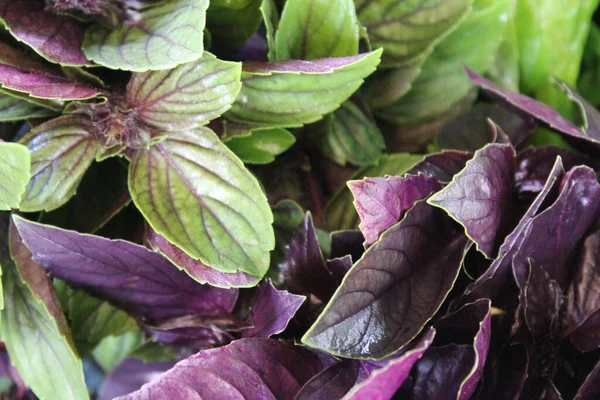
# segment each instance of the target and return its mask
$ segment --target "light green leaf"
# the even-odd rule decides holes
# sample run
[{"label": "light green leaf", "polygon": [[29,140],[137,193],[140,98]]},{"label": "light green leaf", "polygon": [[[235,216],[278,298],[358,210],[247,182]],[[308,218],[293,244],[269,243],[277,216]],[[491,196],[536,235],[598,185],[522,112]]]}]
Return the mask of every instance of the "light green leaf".
[{"label": "light green leaf", "polygon": [[571,104],[566,95],[549,82],[549,78],[553,77],[565,82],[571,86],[575,86],[579,71],[585,43],[589,31],[591,19],[598,5],[599,0],[582,0],[570,3],[566,6],[562,0],[518,0],[516,8],[515,23],[519,45],[520,61],[521,88],[523,92],[534,94],[539,100],[564,113],[568,114],[571,109]]},{"label": "light green leaf", "polygon": [[394,104],[374,111],[377,117],[401,125],[420,122],[440,115],[449,110],[467,96],[472,89],[473,85],[462,67],[461,62],[478,73],[484,73],[492,63],[497,50],[504,37],[510,8],[511,0],[476,0],[471,13],[463,23],[440,43],[422,66],[422,71],[413,82],[411,91]]},{"label": "light green leaf", "polygon": [[[358,215],[354,207],[352,194],[348,188],[344,187],[334,195],[325,208],[325,215],[328,225],[329,231],[340,230],[346,230],[357,229],[359,221]],[[405,153],[396,153],[382,156],[377,165],[364,167],[357,171],[349,180],[358,180],[367,177],[375,177],[387,175],[394,175],[401,176],[413,167],[413,166],[424,158],[422,156]]]},{"label": "light green leaf", "polygon": [[244,167],[242,162],[226,147],[209,128],[200,128],[193,131],[184,131],[170,134],[165,140],[150,147],[136,152],[131,161],[129,177],[129,187],[134,202],[154,230],[161,234],[192,257],[215,269],[229,273],[243,271],[261,278],[269,267],[269,252],[275,246],[272,225],[273,217],[265,196],[256,178]]},{"label": "light green leaf", "polygon": [[20,207],[22,211],[31,212],[44,210],[48,211],[58,208],[69,200],[75,193],[77,187],[87,169],[93,161],[100,147],[100,143],[91,131],[90,121],[80,115],[65,115],[40,125],[28,133],[21,141],[31,152],[31,178],[23,196]]},{"label": "light green leaf", "polygon": [[129,356],[139,359],[147,363],[150,362],[160,362],[173,360],[177,358],[177,352],[172,348],[163,345],[157,342],[153,341],[149,341],[141,345],[131,352]]},{"label": "light green leaf", "polygon": [[240,76],[241,72],[241,63],[221,61],[208,52],[204,52],[202,58],[196,62],[184,64],[167,71],[154,71],[142,73],[134,73],[127,87],[127,100],[128,104],[141,120],[149,125],[169,131],[189,129],[205,124],[224,113],[233,103],[241,88]]},{"label": "light green leaf", "polygon": [[211,0],[206,16],[207,20],[206,24],[212,39],[212,43],[216,48],[223,49],[236,49],[245,44],[250,37],[256,33],[262,20],[262,16],[260,8],[263,0]]},{"label": "light green leaf", "polygon": [[94,358],[102,368],[104,371],[108,372],[112,370],[134,350],[139,346],[143,339],[143,334],[139,331],[132,331],[119,336],[109,336],[102,340],[92,352]]},{"label": "light green leaf", "polygon": [[91,296],[81,290],[74,290],[70,289],[68,295],[68,314],[73,338],[77,348],[81,354],[85,354],[96,346],[100,341],[109,336],[119,336],[128,332],[139,331],[138,326],[134,319],[125,312],[111,305],[107,302]]},{"label": "light green leaf", "polygon": [[349,162],[357,166],[376,165],[385,148],[385,144],[383,136],[378,127],[363,112],[360,108],[350,101],[346,101],[342,106],[333,113],[333,119],[330,131],[322,138],[322,153],[341,165],[345,165]]},{"label": "light green leaf", "polygon": [[81,360],[72,349],[69,330],[52,287],[44,270],[31,260],[31,254],[21,242],[12,242],[11,251],[17,265],[21,264],[18,271],[11,259],[2,259],[5,309],[0,313],[2,321],[0,328],[0,335],[5,343],[11,360],[24,381],[39,398],[63,400],[69,399],[81,400],[90,398],[85,384]]},{"label": "light green leaf", "polygon": [[587,101],[598,107],[600,104],[600,91],[596,89],[600,88],[600,29],[597,25],[592,24],[583,55],[582,65],[580,74],[577,85],[577,89],[584,97]]},{"label": "light green leaf", "polygon": [[51,116],[57,114],[52,110],[41,107],[29,101],[5,94],[0,92],[0,122],[25,120],[31,118],[39,118]]},{"label": "light green leaf", "polygon": [[473,0],[355,0],[358,19],[366,28],[369,36],[370,42],[375,48],[381,47],[385,49],[382,59],[382,68],[395,67],[423,62],[436,44],[452,31],[469,13]]},{"label": "light green leaf", "polygon": [[203,50],[203,33],[209,0],[170,0],[151,4],[141,12],[139,22],[130,25],[126,24],[115,30],[98,25],[91,25],[86,31],[82,47],[87,58],[99,64],[109,68],[140,72],[151,70],[168,69],[173,68],[181,64],[197,60],[201,57]]},{"label": "light green leaf", "polygon": [[244,63],[242,75],[242,89],[231,109],[227,112],[226,117],[237,122],[283,127],[296,127],[319,120],[322,116],[335,110],[359,88],[365,78],[373,72],[379,63],[382,49],[371,52],[349,57],[323,59],[312,61],[287,61],[272,63]]},{"label": "light green leaf", "polygon": [[52,114],[57,114],[61,112],[65,106],[63,101],[33,97],[26,93],[8,89],[4,88],[0,88],[0,94],[23,100],[46,109],[56,111]]},{"label": "light green leaf", "polygon": [[520,70],[519,70],[520,58],[517,35],[514,17],[515,12],[514,8],[517,0],[511,0],[511,6],[504,38],[497,51],[493,62],[488,71],[488,75],[491,79],[505,88],[519,93]]},{"label": "light green leaf", "polygon": [[30,178],[30,169],[31,159],[29,151],[25,146],[15,143],[10,143],[0,142],[0,165],[2,166],[0,170],[0,210],[8,210],[19,207],[21,199]]},{"label": "light green leaf", "polygon": [[373,110],[387,106],[397,101],[412,89],[412,83],[421,72],[420,63],[413,64],[408,64],[398,68],[377,71],[365,84],[361,90],[363,94],[365,101],[370,107]]},{"label": "light green leaf", "polygon": [[275,156],[279,155],[289,149],[296,141],[295,137],[288,130],[281,128],[257,128],[249,130],[247,134],[233,136],[224,142],[230,150],[232,150],[240,159],[246,163],[255,164],[267,164],[275,160]]},{"label": "light green leaf", "polygon": [[277,60],[287,60],[291,59],[312,60],[322,58],[351,56],[358,53],[359,33],[359,25],[357,19],[353,0],[323,0],[319,1],[295,0],[287,0],[281,17],[281,21],[275,37]]},{"label": "light green leaf", "polygon": [[278,28],[279,22],[279,16],[276,5],[273,0],[263,0],[260,9],[265,27],[266,33],[266,37],[269,50],[268,57],[269,60],[274,61],[276,60],[276,50],[275,37],[275,32]]}]

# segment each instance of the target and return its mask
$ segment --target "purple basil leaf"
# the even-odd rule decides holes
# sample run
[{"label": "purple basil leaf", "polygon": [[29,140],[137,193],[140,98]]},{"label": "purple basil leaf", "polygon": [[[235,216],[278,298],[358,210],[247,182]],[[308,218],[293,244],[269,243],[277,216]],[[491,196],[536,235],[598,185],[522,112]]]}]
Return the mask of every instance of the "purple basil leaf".
[{"label": "purple basil leaf", "polygon": [[563,117],[554,109],[529,97],[503,89],[494,83],[482,77],[470,69],[465,67],[469,76],[475,85],[479,86],[495,98],[507,103],[513,108],[520,112],[530,116],[556,130],[583,143],[582,144],[596,148],[600,147],[599,139],[597,133],[595,136],[589,135]]},{"label": "purple basil leaf", "polygon": [[314,294],[320,301],[325,302],[329,300],[337,287],[337,283],[327,268],[320,249],[311,215],[307,212],[301,224],[294,233],[288,247],[284,261],[280,266],[280,270],[279,279],[281,286],[293,293],[300,294],[308,296]]},{"label": "purple basil leaf", "polygon": [[192,314],[208,314],[220,312],[231,312],[237,299],[238,291],[234,289],[222,289],[200,284],[178,269],[162,256],[136,244],[119,240],[111,240],[96,236],[82,234],[31,222],[19,217],[14,217],[14,222],[25,243],[34,256],[34,260],[48,270],[56,277],[66,281],[73,286],[83,288],[95,296],[109,301],[133,314],[156,322],[168,318]]},{"label": "purple basil leaf", "polygon": [[6,377],[12,380],[13,384],[17,387],[16,398],[22,398],[27,389],[27,387],[20,376],[16,369],[12,364],[9,357],[8,352],[5,348],[0,349],[0,377]]},{"label": "purple basil leaf", "polygon": [[515,173],[515,184],[516,188],[519,193],[524,192],[538,193],[543,187],[554,164],[557,156],[561,157],[564,167],[567,171],[576,166],[583,165],[587,165],[595,169],[600,169],[600,162],[593,158],[569,149],[565,149],[554,146],[541,146],[528,148],[519,153],[517,157],[517,169]]},{"label": "purple basil leaf", "polygon": [[575,400],[592,400],[600,398],[600,360],[594,367],[588,376],[585,381],[579,389],[576,396],[575,395]]},{"label": "purple basil leaf", "polygon": [[546,270],[551,280],[555,280],[562,289],[566,289],[567,278],[571,267],[578,253],[579,245],[596,221],[600,213],[600,184],[594,171],[587,167],[577,167],[568,172],[564,177],[561,183],[561,192],[555,203],[531,220],[523,232],[524,238],[513,260],[513,268],[520,287],[523,280],[519,281],[528,265],[531,258],[533,267],[540,266]]},{"label": "purple basil leaf", "polygon": [[548,380],[544,399],[547,400],[563,400],[563,399],[560,393],[554,384],[551,380]]},{"label": "purple basil leaf", "polygon": [[[563,304],[563,294],[561,289],[557,282],[552,280],[542,265],[534,264],[530,261],[524,269],[517,268],[515,263],[513,266],[517,283],[521,291],[521,305],[527,326],[532,335],[534,342],[548,337],[555,338],[559,336],[562,325],[562,318],[561,311]],[[518,272],[520,269],[522,273]]]},{"label": "purple basil leaf", "polygon": [[326,261],[327,268],[338,283],[339,284],[341,283],[344,277],[351,268],[353,264],[351,255],[345,255],[345,256],[332,259]]},{"label": "purple basil leaf", "polygon": [[560,157],[556,162],[548,178],[544,187],[536,197],[515,228],[505,239],[500,249],[498,258],[495,259],[487,270],[472,284],[468,286],[460,302],[462,304],[474,301],[480,298],[490,298],[494,303],[506,294],[507,284],[512,280],[512,261],[517,251],[520,244],[524,238],[524,233],[530,221],[536,214],[548,196],[554,188],[559,186],[560,180],[564,174],[564,170]]},{"label": "purple basil leaf", "polygon": [[62,100],[74,100],[91,98],[100,94],[99,90],[90,87],[82,83],[72,81],[59,75],[52,69],[47,67],[18,50],[3,44],[0,48],[0,82],[3,87],[21,92],[29,93],[33,97]]},{"label": "purple basil leaf", "polygon": [[306,383],[294,398],[294,400],[307,400],[322,399],[337,400],[342,398],[355,384],[359,377],[360,367],[360,362],[353,360],[343,360],[322,371]]},{"label": "purple basil leaf", "polygon": [[468,241],[457,225],[448,218],[443,211],[435,208],[424,202],[418,202],[406,215],[404,219],[387,230],[353,267],[317,321],[303,337],[304,343],[344,357],[378,359],[391,355],[416,336],[441,305],[452,287],[460,269]]},{"label": "purple basil leaf", "polygon": [[331,233],[331,257],[339,258],[348,255],[350,255],[353,262],[357,261],[361,257],[365,250],[363,245],[362,245],[365,240],[364,235],[359,230],[348,230],[344,231],[339,231]]},{"label": "purple basil leaf", "polygon": [[581,326],[591,315],[600,310],[600,293],[597,291],[600,286],[600,232],[595,232],[586,238],[584,243],[579,262],[571,279],[567,294],[567,309],[570,326]]},{"label": "purple basil leaf", "polygon": [[432,343],[436,330],[431,327],[422,338],[399,356],[392,356],[379,362],[365,361],[361,361],[364,370],[368,370],[368,377],[357,384],[352,389],[344,398],[344,400],[389,400],[408,377],[414,364],[419,360]]},{"label": "purple basil leaf", "polygon": [[98,400],[111,400],[119,396],[125,395],[137,390],[147,383],[153,380],[174,366],[176,362],[153,362],[147,363],[135,358],[126,358],[106,377],[100,391]]},{"label": "purple basil leaf", "polygon": [[267,338],[273,335],[283,332],[292,318],[305,300],[305,296],[296,295],[285,291],[281,291],[276,289],[269,280],[262,282],[258,287],[255,297],[251,313],[247,321],[253,325],[252,328],[242,331],[242,337],[262,337]]},{"label": "purple basil leaf", "polygon": [[535,126],[531,118],[522,118],[518,115],[498,106],[487,103],[477,103],[473,109],[459,116],[442,127],[437,134],[436,140],[439,148],[444,149],[453,149],[474,152],[484,147],[486,144],[494,142],[493,132],[490,128],[489,121],[490,120],[499,125],[502,129],[509,136],[510,140],[514,147],[518,147],[532,133]]},{"label": "purple basil leaf", "polygon": [[475,361],[476,357],[472,347],[468,345],[461,345],[452,344],[442,347],[432,347],[428,349],[422,357],[415,365],[411,374],[412,380],[406,382],[399,392],[402,399],[418,400],[425,399],[458,399],[462,381],[469,373]]},{"label": "purple basil leaf", "polygon": [[592,351],[598,349],[600,346],[600,312],[598,310],[589,316],[581,326],[577,327],[574,332],[570,333],[569,338],[571,342],[579,351],[584,352]]},{"label": "purple basil leaf", "polygon": [[322,367],[321,362],[315,354],[304,348],[285,342],[269,339],[253,338],[255,339],[242,339],[220,348],[203,351],[177,363],[174,367],[151,382],[145,385],[138,391],[121,398],[131,400],[170,398],[182,399],[186,398],[227,400],[232,399],[272,399],[291,400],[300,389],[302,385],[320,371]]},{"label": "purple basil leaf", "polygon": [[192,258],[179,248],[168,241],[161,235],[148,226],[146,232],[146,240],[152,249],[159,252],[171,261],[175,266],[184,271],[198,282],[203,283],[207,283],[211,285],[224,288],[237,287],[251,287],[256,286],[261,279],[242,271],[238,271],[234,273],[225,273],[209,267],[200,261]]},{"label": "purple basil leaf", "polygon": [[201,316],[187,316],[171,318],[155,325],[145,324],[145,328],[152,334],[155,340],[165,345],[176,346],[185,346],[200,349],[210,348],[224,345],[232,341],[233,337],[226,330],[230,329],[237,330],[244,324],[231,315],[224,313],[219,313],[215,315]]},{"label": "purple basil leaf", "polygon": [[587,135],[588,136],[595,141],[600,141],[600,114],[596,108],[585,100],[578,92],[563,82],[557,82],[560,89],[567,94],[569,98],[577,104],[581,112],[584,122],[584,130]]},{"label": "purple basil leaf", "polygon": [[475,243],[478,250],[489,258],[496,256],[498,250],[505,236],[513,225],[513,218],[515,206],[513,200],[513,177],[515,169],[515,152],[511,145],[499,144],[490,144],[476,152],[474,158],[467,162],[466,167],[443,189],[429,198],[428,203],[443,209],[453,218],[465,227],[466,233]]},{"label": "purple basil leaf", "polygon": [[441,189],[440,183],[433,177],[420,174],[416,176],[408,175],[401,177],[387,175],[383,177],[366,178],[358,181],[349,181],[347,185],[355,198],[354,203],[361,221],[359,227],[365,237],[365,244],[367,248],[379,239],[381,233],[402,219],[405,212],[413,206],[416,201],[425,198],[430,194]]},{"label": "purple basil leaf", "polygon": [[467,304],[457,311],[444,317],[434,324],[438,334],[442,336],[444,340],[452,342],[456,344],[472,343],[473,349],[476,355],[472,368],[461,384],[458,400],[468,400],[473,394],[483,374],[485,362],[486,362],[490,343],[491,333],[491,302],[487,299],[481,299],[473,303]]},{"label": "purple basil leaf", "polygon": [[457,151],[442,151],[442,152],[429,155],[407,172],[407,174],[417,175],[419,173],[434,177],[439,181],[445,183],[450,182],[456,174],[464,168],[468,160],[469,160],[473,157],[472,153]]},{"label": "purple basil leaf", "polygon": [[82,23],[74,19],[44,11],[44,2],[40,0],[0,0],[0,18],[12,35],[18,40],[27,44],[43,57],[52,62],[67,66],[91,65],[91,62],[87,60],[81,49],[85,27]]}]

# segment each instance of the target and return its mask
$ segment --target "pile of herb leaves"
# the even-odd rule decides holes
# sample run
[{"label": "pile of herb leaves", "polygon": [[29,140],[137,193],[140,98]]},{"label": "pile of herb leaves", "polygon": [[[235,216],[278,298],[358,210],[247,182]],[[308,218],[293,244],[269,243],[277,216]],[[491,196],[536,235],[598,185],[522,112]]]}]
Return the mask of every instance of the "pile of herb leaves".
[{"label": "pile of herb leaves", "polygon": [[0,0],[0,399],[287,399],[291,400],[452,399],[600,399],[600,111],[600,0],[581,0],[567,6],[557,0]]}]

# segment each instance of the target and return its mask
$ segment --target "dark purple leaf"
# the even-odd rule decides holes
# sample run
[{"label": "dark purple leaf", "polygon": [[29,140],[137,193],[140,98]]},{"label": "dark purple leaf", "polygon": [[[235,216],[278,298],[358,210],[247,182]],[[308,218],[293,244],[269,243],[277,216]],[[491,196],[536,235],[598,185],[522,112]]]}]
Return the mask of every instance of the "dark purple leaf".
[{"label": "dark purple leaf", "polygon": [[359,227],[365,238],[365,244],[367,248],[379,239],[381,233],[402,219],[406,211],[413,206],[416,201],[425,198],[430,194],[441,189],[440,183],[433,177],[420,174],[416,176],[408,175],[401,177],[387,175],[383,177],[366,178],[358,181],[349,181],[347,184],[355,198],[354,203],[361,221]]},{"label": "dark purple leaf", "polygon": [[581,112],[584,122],[584,131],[590,139],[596,141],[600,140],[600,114],[596,108],[585,100],[578,92],[563,82],[557,82],[559,88],[569,96],[569,98],[577,104]]},{"label": "dark purple leaf", "polygon": [[144,247],[129,242],[118,240],[111,240],[91,235],[85,235],[72,231],[64,230],[31,222],[19,217],[14,217],[14,222],[25,243],[34,256],[34,260],[51,272],[54,276],[64,280],[73,286],[84,288],[94,296],[108,300],[133,314],[147,318],[155,322],[169,318],[192,314],[213,314],[219,312],[231,312],[236,302],[238,291],[234,289],[227,290],[199,284],[159,254],[150,251]]},{"label": "dark purple leaf", "polygon": [[66,100],[86,99],[101,94],[99,90],[90,87],[82,83],[72,81],[59,75],[52,69],[47,67],[18,50],[3,44],[0,48],[0,82],[5,88],[28,93],[35,97],[51,99]]},{"label": "dark purple leaf", "polygon": [[342,398],[355,384],[359,377],[360,367],[360,362],[353,360],[343,360],[322,371],[306,383],[294,398],[294,400],[313,400],[320,399],[337,400]]},{"label": "dark purple leaf", "polygon": [[430,347],[412,369],[410,384],[405,383],[399,392],[402,399],[418,400],[425,399],[455,399],[459,398],[461,383],[469,373],[475,361],[476,357],[472,347],[468,345],[461,345],[452,344],[442,347]]},{"label": "dark purple leaf", "polygon": [[584,352],[596,350],[600,347],[600,311],[597,310],[585,320],[585,322],[570,334],[569,338],[572,344],[580,351]]},{"label": "dark purple leaf", "polygon": [[453,218],[465,227],[466,233],[477,245],[477,249],[489,258],[495,256],[505,236],[513,225],[515,209],[513,198],[513,177],[515,169],[515,152],[511,145],[499,144],[490,144],[476,152],[474,158],[467,162],[466,167],[442,190],[431,197],[428,201],[432,205],[442,208]]},{"label": "dark purple leaf", "polygon": [[0,0],[0,18],[14,37],[30,46],[39,54],[50,61],[64,65],[77,66],[91,64],[84,55],[81,49],[85,27],[82,23],[75,19],[62,16],[44,11],[44,2],[40,0]]},{"label": "dark purple leaf", "polygon": [[362,367],[368,374],[367,378],[359,382],[344,398],[346,400],[386,400],[391,398],[408,377],[413,366],[422,356],[431,344],[435,334],[435,329],[430,328],[428,332],[415,344],[398,356],[395,355],[381,361],[361,361]]},{"label": "dark purple leaf", "polygon": [[261,279],[242,271],[238,271],[233,273],[226,273],[207,266],[199,260],[195,260],[179,248],[168,241],[161,235],[148,226],[146,232],[146,240],[152,249],[159,252],[167,258],[176,266],[185,272],[197,281],[201,283],[207,283],[211,285],[224,288],[237,287],[254,287]]},{"label": "dark purple leaf", "polygon": [[469,372],[460,385],[458,400],[468,400],[473,394],[482,376],[489,349],[491,334],[491,302],[487,299],[481,299],[473,303],[467,304],[457,311],[444,317],[434,324],[440,338],[446,343],[461,344],[472,344],[473,349],[476,356]]},{"label": "dark purple leaf", "polygon": [[438,133],[436,140],[439,148],[444,149],[453,149],[474,152],[484,147],[486,144],[494,142],[494,135],[489,123],[490,120],[499,125],[502,129],[509,136],[510,140],[514,147],[518,147],[532,133],[535,126],[531,118],[524,118],[498,106],[487,103],[477,103],[473,109],[459,116],[442,127]]},{"label": "dark purple leaf", "polygon": [[507,103],[513,108],[520,112],[530,116],[556,130],[566,135],[575,139],[583,145],[591,146],[594,148],[599,148],[598,135],[593,136],[586,133],[569,121],[563,117],[554,109],[529,97],[503,89],[494,83],[482,77],[465,66],[466,70],[473,83],[480,87],[493,97]]},{"label": "dark purple leaf", "polygon": [[0,377],[6,377],[10,379],[17,388],[16,398],[21,398],[24,394],[27,389],[27,387],[18,373],[15,367],[11,363],[7,350],[4,348],[0,350]]},{"label": "dark purple leaf", "polygon": [[469,160],[473,157],[472,153],[457,151],[441,151],[443,152],[433,154],[426,156],[424,160],[420,162],[406,173],[416,175],[420,173],[436,178],[440,182],[445,183],[450,182],[456,174],[464,168],[468,160]]},{"label": "dark purple leaf", "polygon": [[145,324],[145,328],[150,332],[157,341],[165,345],[191,347],[197,349],[202,349],[215,347],[227,344],[233,340],[233,336],[225,331],[229,329],[236,330],[243,326],[242,322],[227,314],[223,313],[205,317],[199,316],[189,316],[177,317],[167,320],[155,325]]},{"label": "dark purple leaf", "polygon": [[530,259],[530,261],[520,274],[515,264],[513,264],[515,272],[517,284],[520,288],[521,292],[521,305],[527,326],[532,335],[534,343],[541,339],[558,337],[562,328],[562,318],[561,311],[563,304],[563,295],[560,287],[556,281],[552,280],[542,265],[536,264],[532,264]]},{"label": "dark purple leaf", "polygon": [[547,400],[561,400],[563,399],[560,393],[552,381],[548,380],[544,399]]},{"label": "dark purple leaf", "polygon": [[121,362],[105,379],[98,396],[98,400],[111,400],[119,396],[125,395],[137,390],[147,383],[153,380],[174,366],[175,362],[170,361],[166,362],[153,362],[147,363],[135,358],[130,357]]},{"label": "dark purple leaf", "polygon": [[600,265],[599,261],[600,253],[600,232],[596,232],[586,238],[580,258],[579,262],[571,279],[567,294],[567,308],[569,323],[570,326],[579,326],[585,322],[591,315],[600,310]]},{"label": "dark purple leaf", "polygon": [[517,157],[517,169],[515,173],[515,186],[518,192],[526,192],[537,193],[543,188],[549,174],[556,160],[557,155],[561,157],[564,167],[567,171],[576,166],[583,165],[587,165],[595,169],[600,169],[600,163],[595,159],[572,150],[560,148],[555,146],[541,146],[528,148],[519,153]]},{"label": "dark purple leaf", "polygon": [[280,273],[279,278],[281,286],[293,293],[300,294],[308,296],[313,294],[323,302],[329,301],[337,286],[337,283],[327,268],[320,249],[317,238],[311,215],[307,213],[301,224],[294,233],[288,247],[284,261],[280,266]]},{"label": "dark purple leaf", "polygon": [[365,241],[363,234],[357,230],[347,230],[345,231],[332,232],[331,237],[331,257],[339,258],[347,255],[351,256],[353,262],[355,262],[361,257],[364,252],[363,242]]},{"label": "dark purple leaf", "polygon": [[474,301],[480,298],[489,298],[494,302],[499,301],[501,297],[505,296],[508,285],[512,278],[512,260],[524,238],[524,233],[531,219],[534,218],[540,208],[548,196],[554,188],[559,186],[560,180],[564,174],[564,170],[560,159],[558,159],[549,175],[545,185],[527,210],[514,230],[505,238],[504,242],[500,248],[499,255],[492,263],[488,269],[472,284],[468,286],[464,294],[460,300],[460,304]]},{"label": "dark purple leaf", "polygon": [[392,354],[416,336],[441,305],[451,289],[458,274],[468,241],[457,225],[448,218],[443,211],[435,208],[424,202],[418,202],[406,215],[404,219],[385,232],[379,241],[375,243],[353,267],[323,313],[303,338],[304,343],[344,357],[381,359]]},{"label": "dark purple leaf", "polygon": [[345,255],[345,256],[332,259],[326,261],[327,268],[330,272],[339,285],[341,283],[344,277],[353,265],[352,259],[352,255]]},{"label": "dark purple leaf", "polygon": [[595,366],[583,384],[579,389],[576,396],[575,395],[575,400],[594,400],[600,398],[600,360]]},{"label": "dark purple leaf", "polygon": [[600,187],[595,172],[587,167],[577,167],[568,172],[561,181],[561,191],[557,201],[529,222],[523,232],[523,240],[513,259],[513,266],[519,287],[523,287],[519,278],[526,269],[530,258],[534,267],[541,266],[546,270],[551,280],[555,280],[564,291],[569,271],[577,256],[580,243],[595,223],[600,213]]},{"label": "dark purple leaf", "polygon": [[143,387],[138,391],[121,398],[131,400],[171,398],[176,399],[196,398],[228,400],[233,399],[292,399],[302,386],[306,382],[321,370],[322,364],[316,355],[308,350],[292,344],[276,340],[256,338],[252,339],[242,339],[220,348],[203,351],[178,363],[171,369]]},{"label": "dark purple leaf", "polygon": [[290,292],[277,290],[270,281],[263,281],[258,287],[253,304],[251,313],[247,320],[248,323],[252,324],[252,328],[242,331],[242,337],[262,337],[267,338],[273,335],[283,332],[302,304],[307,297],[288,293]]}]

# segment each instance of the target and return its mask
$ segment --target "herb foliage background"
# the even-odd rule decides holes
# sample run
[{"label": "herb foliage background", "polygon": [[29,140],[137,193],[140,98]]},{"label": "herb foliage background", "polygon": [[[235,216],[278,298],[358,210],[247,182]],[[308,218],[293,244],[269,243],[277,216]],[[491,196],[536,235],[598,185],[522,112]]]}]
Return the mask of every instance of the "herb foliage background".
[{"label": "herb foliage background", "polygon": [[14,399],[379,399],[594,399],[600,397],[600,231],[600,186],[597,173],[600,163],[600,35],[596,0],[476,0],[0,0],[0,397]]}]

